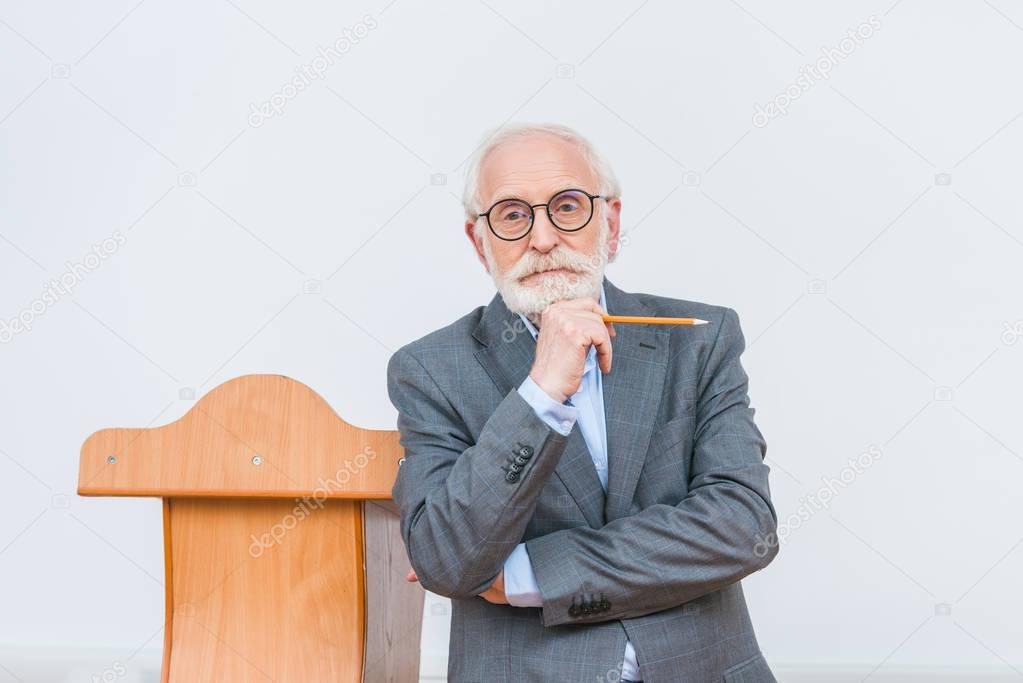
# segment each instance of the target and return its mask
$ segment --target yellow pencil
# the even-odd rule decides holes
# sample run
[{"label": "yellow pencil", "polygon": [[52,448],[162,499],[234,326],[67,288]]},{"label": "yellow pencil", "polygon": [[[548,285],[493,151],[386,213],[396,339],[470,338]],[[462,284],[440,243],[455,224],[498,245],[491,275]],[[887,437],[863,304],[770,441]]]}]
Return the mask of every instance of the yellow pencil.
[{"label": "yellow pencil", "polygon": [[619,323],[652,324],[704,325],[710,321],[696,318],[651,317],[639,316],[603,315],[602,318],[604,322]]}]

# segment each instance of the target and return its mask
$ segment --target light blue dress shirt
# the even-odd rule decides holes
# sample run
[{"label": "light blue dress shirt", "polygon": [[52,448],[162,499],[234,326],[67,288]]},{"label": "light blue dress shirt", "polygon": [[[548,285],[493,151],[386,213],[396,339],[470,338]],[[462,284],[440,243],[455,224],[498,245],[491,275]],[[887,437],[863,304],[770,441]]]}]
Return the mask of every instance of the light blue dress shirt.
[{"label": "light blue dress shirt", "polygon": [[[571,405],[559,403],[542,389],[528,375],[517,390],[532,407],[538,416],[553,429],[568,436],[577,421],[603,488],[607,490],[608,475],[606,426],[602,388],[602,374],[596,360],[596,348],[591,345],[584,366],[584,373],[579,389],[567,400]],[[542,600],[525,544],[519,543],[504,563],[504,588],[510,605],[522,607],[543,607]],[[639,668],[633,646],[627,641],[621,676],[622,680],[639,680]],[[535,340],[539,331],[524,315],[519,316]],[[607,311],[604,290],[601,285],[599,304]]]}]

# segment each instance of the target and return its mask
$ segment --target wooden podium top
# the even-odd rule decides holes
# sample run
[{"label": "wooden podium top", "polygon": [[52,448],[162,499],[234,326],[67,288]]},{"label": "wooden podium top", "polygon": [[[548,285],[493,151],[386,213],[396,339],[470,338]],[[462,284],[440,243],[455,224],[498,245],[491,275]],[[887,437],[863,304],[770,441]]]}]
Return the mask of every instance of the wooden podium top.
[{"label": "wooden podium top", "polygon": [[95,431],[82,446],[77,493],[87,496],[211,497],[389,499],[403,452],[396,430],[366,430],[347,423],[310,387],[287,376],[263,374],[237,377],[218,386],[198,400],[184,416],[169,424],[151,428],[112,428]]}]

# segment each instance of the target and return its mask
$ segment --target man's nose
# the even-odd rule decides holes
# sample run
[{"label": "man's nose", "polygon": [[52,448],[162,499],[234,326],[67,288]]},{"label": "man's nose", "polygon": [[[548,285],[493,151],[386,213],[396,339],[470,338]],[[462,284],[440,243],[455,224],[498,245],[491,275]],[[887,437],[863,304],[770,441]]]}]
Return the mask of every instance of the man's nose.
[{"label": "man's nose", "polygon": [[558,244],[561,239],[561,233],[551,221],[549,216],[543,208],[534,209],[534,215],[533,224],[530,233],[530,246],[536,250],[545,253]]}]

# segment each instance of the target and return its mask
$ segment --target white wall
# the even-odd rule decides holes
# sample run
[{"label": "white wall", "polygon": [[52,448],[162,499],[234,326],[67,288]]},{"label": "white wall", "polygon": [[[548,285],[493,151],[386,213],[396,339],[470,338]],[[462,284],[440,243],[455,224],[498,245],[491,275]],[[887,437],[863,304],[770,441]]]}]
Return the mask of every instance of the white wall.
[{"label": "white wall", "polygon": [[[767,440],[774,500],[788,533],[776,562],[744,583],[763,650],[780,671],[831,670],[893,681],[896,673],[1023,676],[1021,511],[1023,334],[1023,202],[1021,198],[1023,7],[1010,1],[719,2],[535,3],[484,1],[436,5],[403,0],[359,3],[181,2],[127,0],[97,4],[10,2],[0,7],[0,345],[0,645],[0,680],[55,679],[29,660],[97,660],[87,675],[126,661],[125,681],[158,670],[163,601],[161,528],[157,500],[80,499],[75,494],[79,445],[96,428],[167,424],[222,380],[251,372],[284,373],[312,385],[348,420],[368,428],[394,428],[383,372],[391,351],[489,301],[494,290],[461,231],[460,172],[482,129],[509,119],[554,120],[576,126],[605,149],[623,179],[626,246],[607,275],[622,288],[734,306],[746,333],[751,398]],[[284,93],[278,113],[258,117],[251,105],[269,100],[348,29],[362,36],[303,91]],[[427,607],[424,674],[443,674],[447,605],[432,598]],[[806,501],[864,452],[867,464],[821,509],[797,518]],[[800,91],[781,115],[753,115],[791,85]],[[74,292],[43,303],[44,282],[67,276]],[[827,80],[800,71],[826,53],[834,48]],[[870,38],[840,42],[865,22]],[[11,328],[20,315],[31,321],[30,331]]]}]

